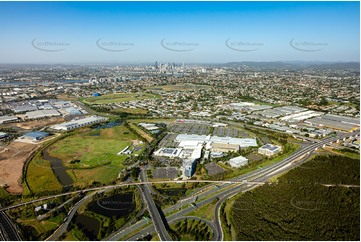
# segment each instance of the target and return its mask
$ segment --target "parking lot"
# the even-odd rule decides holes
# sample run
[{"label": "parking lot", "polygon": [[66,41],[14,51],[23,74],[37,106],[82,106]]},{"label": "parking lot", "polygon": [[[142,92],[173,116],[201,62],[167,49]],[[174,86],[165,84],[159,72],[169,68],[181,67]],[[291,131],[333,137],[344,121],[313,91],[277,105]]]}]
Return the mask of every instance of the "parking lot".
[{"label": "parking lot", "polygon": [[178,147],[179,142],[176,142],[174,141],[178,134],[171,134],[169,133],[160,141],[159,146],[160,147],[165,147],[174,148]]},{"label": "parking lot", "polygon": [[249,138],[250,136],[245,132],[241,130],[231,127],[215,127],[213,132],[213,136],[225,137],[242,138]]},{"label": "parking lot", "polygon": [[178,177],[178,169],[175,167],[157,167],[153,172],[153,178],[158,179],[174,179]]},{"label": "parking lot", "polygon": [[211,176],[225,172],[225,169],[224,169],[214,162],[210,162],[212,163],[207,163],[205,166],[208,172],[208,175]]},{"label": "parking lot", "polygon": [[[168,127],[170,132],[176,133],[179,134],[189,134],[206,135],[210,135],[211,133],[211,125],[207,124],[202,124],[192,123],[188,124],[186,123],[182,123],[180,124],[172,124],[172,125]],[[250,136],[245,132],[241,130],[231,127],[215,127],[212,134],[214,136],[224,137],[229,136],[227,137],[242,138],[249,138]]]},{"label": "parking lot", "polygon": [[171,132],[177,133],[190,134],[206,135],[209,135],[211,130],[211,126],[207,124],[187,123],[182,123],[178,124],[174,124],[168,127]]}]

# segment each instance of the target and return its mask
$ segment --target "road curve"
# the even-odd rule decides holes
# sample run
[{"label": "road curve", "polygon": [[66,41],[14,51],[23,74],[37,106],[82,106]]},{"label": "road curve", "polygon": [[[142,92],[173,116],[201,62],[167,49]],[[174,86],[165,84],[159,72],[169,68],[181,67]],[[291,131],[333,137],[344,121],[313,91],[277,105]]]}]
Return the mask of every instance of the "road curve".
[{"label": "road curve", "polygon": [[53,231],[55,232],[47,238],[46,241],[55,241],[59,239],[62,234],[66,232],[66,230],[72,219],[76,213],[80,206],[81,206],[87,202],[92,198],[92,196],[96,194],[97,193],[93,193],[88,195],[87,195],[74,205],[74,206],[69,212],[66,218],[63,223],[59,226],[57,230]]},{"label": "road curve", "polygon": [[209,226],[210,226],[213,232],[213,236],[211,240],[212,241],[220,241],[219,231],[217,229],[214,224],[210,221],[203,218],[198,217],[194,216],[184,216],[177,218],[173,220],[169,223],[174,223],[181,220],[189,219],[193,219],[201,221],[205,223]]},{"label": "road curve", "polygon": [[4,212],[0,212],[0,239],[4,241],[21,241],[21,237],[20,237],[15,225],[13,223],[6,213]]},{"label": "road curve", "polygon": [[[308,155],[324,145],[337,140],[341,138],[353,136],[358,133],[354,132],[353,133],[339,134],[335,137],[330,137],[323,140],[318,143],[312,144],[306,147],[301,148],[283,160],[263,168],[240,176],[229,180],[230,181],[239,181],[245,179],[258,182],[263,182],[267,181],[271,177],[276,176],[286,171],[291,169],[304,163]],[[209,198],[198,203],[197,206],[202,206],[209,203],[213,201],[214,197],[224,198],[224,200],[219,201],[219,208],[222,203],[225,199],[240,192],[241,191],[247,191],[255,188],[261,184],[248,183],[244,183],[240,185],[233,187],[226,191],[221,193],[215,194]],[[194,210],[194,207],[186,207],[180,211],[167,217],[168,222],[170,222],[174,216],[182,216]],[[144,232],[151,233],[154,229],[154,227],[152,231],[152,226],[148,226],[140,231],[134,236],[132,238],[140,234],[144,234]],[[120,235],[125,236],[126,234],[122,231],[118,231],[117,235],[107,240],[118,240]],[[176,204],[164,212],[170,212],[180,207]],[[219,219],[216,223],[217,230],[222,231]],[[231,184],[222,184],[219,189],[225,188]],[[210,195],[213,190],[205,192],[206,196]],[[141,227],[145,225],[141,220],[138,225]],[[219,217],[219,210],[215,218]],[[131,228],[127,228],[128,231],[132,231]],[[221,232],[221,236],[223,237]],[[294,162],[299,161],[296,163]]]}]

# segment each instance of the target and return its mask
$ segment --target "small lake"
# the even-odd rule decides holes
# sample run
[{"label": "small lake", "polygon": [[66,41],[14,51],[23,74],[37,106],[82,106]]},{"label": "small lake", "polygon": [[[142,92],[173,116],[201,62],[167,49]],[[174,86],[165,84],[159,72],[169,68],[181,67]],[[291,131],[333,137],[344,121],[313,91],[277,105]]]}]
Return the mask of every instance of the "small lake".
[{"label": "small lake", "polygon": [[[51,166],[52,169],[58,180],[63,187],[64,192],[65,191],[69,191],[72,187],[73,181],[66,171],[68,169],[64,164],[62,160],[58,158],[50,156],[48,152],[48,148],[46,148],[42,153],[42,157],[50,162]],[[109,128],[120,125],[123,123],[119,121],[114,121],[104,124],[100,125],[94,128],[90,135],[93,136],[100,136],[99,130]]]},{"label": "small lake", "polygon": [[100,223],[97,219],[83,215],[77,215],[75,218],[75,222],[78,226],[80,230],[82,230],[87,237],[91,240],[93,241],[99,239],[97,238],[100,228]]},{"label": "small lake", "polygon": [[42,156],[44,159],[49,161],[51,165],[51,167],[55,175],[62,186],[64,191],[69,191],[72,187],[73,182],[71,178],[66,171],[67,169],[64,165],[62,160],[54,157],[50,156],[48,152],[48,148],[47,148],[42,152]]},{"label": "small lake", "polygon": [[121,217],[129,215],[130,213],[134,211],[135,207],[135,201],[133,201],[133,193],[125,193],[123,194],[118,194],[91,202],[88,206],[88,210],[109,217],[115,216],[116,218],[117,219]]},{"label": "small lake", "polygon": [[100,125],[95,128],[97,130],[109,128],[113,128],[112,127],[121,125],[123,123],[120,121],[112,121],[114,122],[110,122],[106,124]]}]

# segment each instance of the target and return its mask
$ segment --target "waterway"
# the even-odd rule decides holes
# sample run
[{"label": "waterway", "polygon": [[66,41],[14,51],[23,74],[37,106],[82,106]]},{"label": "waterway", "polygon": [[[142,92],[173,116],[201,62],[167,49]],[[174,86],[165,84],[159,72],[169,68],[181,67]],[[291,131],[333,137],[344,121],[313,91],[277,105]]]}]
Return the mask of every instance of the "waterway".
[{"label": "waterway", "polygon": [[[64,165],[64,163],[61,159],[54,157],[50,156],[48,152],[48,148],[47,148],[43,151],[42,155],[44,159],[49,161],[51,165],[51,167],[58,180],[63,187],[63,191],[68,191],[72,188],[73,182],[71,178],[66,171],[67,171],[68,168]],[[112,122],[108,122],[110,123],[100,125],[94,128],[93,133],[90,135],[95,136],[100,136],[99,132],[96,132],[102,129],[109,128],[111,128],[115,126],[121,125],[121,121],[114,121]]]},{"label": "waterway", "polygon": [[49,161],[51,165],[51,167],[55,175],[62,186],[64,191],[69,191],[72,187],[73,182],[71,178],[66,171],[67,169],[64,165],[62,160],[54,157],[50,156],[48,152],[48,148],[47,148],[43,151],[42,155],[44,159]]},{"label": "waterway", "polygon": [[112,121],[114,122],[110,122],[106,124],[100,125],[95,128],[97,130],[108,128],[113,128],[111,127],[117,126],[122,124],[122,122],[118,121]]},{"label": "waterway", "polygon": [[75,216],[75,222],[78,226],[91,241],[99,240],[97,239],[100,228],[100,223],[97,219],[84,215],[80,215],[82,214]]}]

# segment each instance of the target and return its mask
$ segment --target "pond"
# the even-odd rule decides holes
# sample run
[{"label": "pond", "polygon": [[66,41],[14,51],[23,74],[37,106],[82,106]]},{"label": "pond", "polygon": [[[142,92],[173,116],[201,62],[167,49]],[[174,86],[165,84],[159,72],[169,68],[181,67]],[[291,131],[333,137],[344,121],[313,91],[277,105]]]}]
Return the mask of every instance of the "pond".
[{"label": "pond", "polygon": [[97,219],[84,215],[77,215],[75,218],[75,222],[81,231],[83,231],[86,236],[91,240],[93,241],[99,239],[97,238],[100,228],[100,223]]},{"label": "pond", "polygon": [[46,148],[42,153],[43,160],[44,159],[50,161],[51,167],[55,175],[62,186],[64,191],[69,191],[72,187],[73,182],[71,178],[66,171],[67,169],[64,165],[62,160],[54,157],[50,156],[48,152],[48,148]]},{"label": "pond", "polygon": [[[72,187],[73,181],[66,171],[67,169],[64,164],[62,160],[58,158],[50,156],[48,152],[48,148],[46,148],[42,153],[42,157],[50,162],[51,166],[52,169],[55,175],[62,186],[64,191],[69,191]],[[113,122],[109,122],[109,123],[97,126],[94,130],[90,135],[93,136],[100,136],[99,130],[102,129],[106,128],[110,128],[121,124],[121,122],[119,121],[115,121]]]},{"label": "pond", "polygon": [[109,217],[115,216],[116,218],[117,219],[121,217],[126,216],[133,212],[136,206],[135,207],[135,202],[133,199],[133,193],[125,193],[123,194],[119,194],[113,195],[109,197],[102,198],[98,200],[91,202],[88,206],[88,210]]},{"label": "pond", "polygon": [[100,125],[95,128],[97,130],[108,128],[111,128],[115,126],[121,125],[123,123],[120,121],[115,121],[111,122],[108,122],[110,123]]}]

